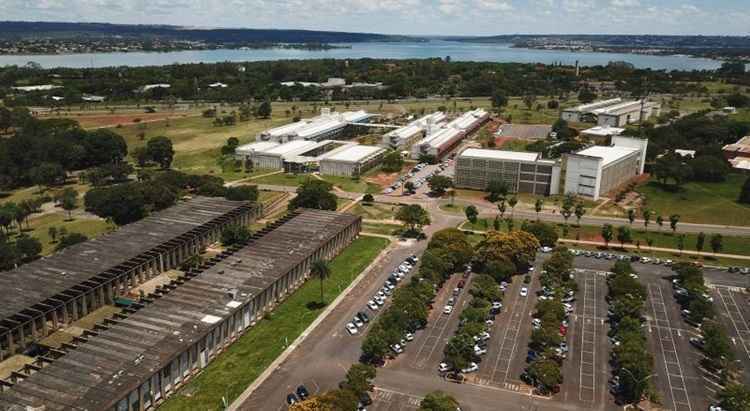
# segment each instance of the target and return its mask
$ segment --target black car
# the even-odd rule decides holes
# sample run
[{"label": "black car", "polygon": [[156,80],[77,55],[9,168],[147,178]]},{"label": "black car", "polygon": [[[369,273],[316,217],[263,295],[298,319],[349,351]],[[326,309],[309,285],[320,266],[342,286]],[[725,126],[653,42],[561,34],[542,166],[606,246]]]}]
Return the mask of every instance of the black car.
[{"label": "black car", "polygon": [[367,323],[369,322],[369,318],[366,313],[359,311],[356,315],[362,322]]},{"label": "black car", "polygon": [[309,392],[305,386],[303,385],[299,385],[296,390],[296,394],[302,401],[306,400],[309,396]]},{"label": "black car", "polygon": [[293,393],[289,393],[291,394],[288,394],[286,399],[288,405],[292,405],[298,402],[299,402],[299,400],[297,396]]},{"label": "black car", "polygon": [[366,406],[371,405],[373,402],[369,394],[365,392],[366,393],[362,393],[360,397],[359,402],[361,405]]}]

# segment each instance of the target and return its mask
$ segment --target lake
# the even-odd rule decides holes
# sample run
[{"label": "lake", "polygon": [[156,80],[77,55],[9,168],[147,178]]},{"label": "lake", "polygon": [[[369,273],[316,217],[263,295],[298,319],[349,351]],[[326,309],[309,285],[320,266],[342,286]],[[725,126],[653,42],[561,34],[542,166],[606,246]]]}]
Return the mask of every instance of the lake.
[{"label": "lake", "polygon": [[335,59],[358,58],[399,59],[444,58],[449,55],[453,61],[512,62],[574,65],[577,60],[583,66],[605,65],[611,61],[626,61],[638,68],[649,68],[657,70],[711,70],[721,67],[721,61],[683,56],[656,56],[618,53],[575,52],[513,48],[508,44],[483,44],[433,40],[428,42],[366,43],[353,43],[352,47],[318,51],[290,49],[231,50],[225,49],[192,51],[120,53],[101,53],[58,55],[10,55],[0,56],[0,66],[13,65],[23,65],[31,61],[37,62],[45,68],[64,67],[80,68],[85,67],[138,66],[155,66],[179,63],[204,63],[306,59],[316,59],[331,58]]}]

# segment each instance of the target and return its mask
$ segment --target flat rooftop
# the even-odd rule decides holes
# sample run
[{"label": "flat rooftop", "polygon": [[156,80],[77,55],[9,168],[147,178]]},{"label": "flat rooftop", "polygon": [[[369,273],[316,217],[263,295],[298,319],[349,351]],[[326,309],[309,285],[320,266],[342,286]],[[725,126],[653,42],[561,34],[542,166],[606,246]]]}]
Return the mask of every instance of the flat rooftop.
[{"label": "flat rooftop", "polygon": [[621,128],[606,126],[597,126],[582,131],[582,133],[597,136],[601,136],[603,137],[615,135],[619,135],[625,131],[625,129]]},{"label": "flat rooftop", "polygon": [[244,153],[265,151],[275,147],[279,145],[278,143],[269,141],[263,142],[256,142],[243,145],[236,148],[236,152]]},{"label": "flat rooftop", "polygon": [[352,145],[330,156],[321,158],[321,160],[328,161],[335,161],[356,163],[385,150],[382,148],[377,146],[359,145]]},{"label": "flat rooftop", "polygon": [[546,139],[552,131],[552,125],[539,125],[517,124],[502,124],[496,133],[496,137],[507,137],[528,140],[533,140]]},{"label": "flat rooftop", "polygon": [[460,154],[458,158],[466,158],[489,159],[509,161],[517,161],[534,162],[538,160],[540,156],[540,153],[526,152],[519,152],[498,150],[470,148]]},{"label": "flat rooftop", "polygon": [[286,143],[277,146],[261,152],[261,154],[266,154],[283,156],[292,153],[296,152],[300,150],[308,150],[316,146],[318,144],[314,141],[302,140],[293,140]]},{"label": "flat rooftop", "polygon": [[640,150],[637,149],[619,146],[593,146],[580,151],[574,154],[600,158],[603,160],[602,165],[604,167],[623,158],[627,157]]},{"label": "flat rooftop", "polygon": [[215,324],[234,314],[236,308],[251,300],[285,275],[291,269],[318,250],[320,246],[357,220],[357,216],[317,210],[302,210],[283,224],[250,243],[235,253],[134,313],[92,336],[62,357],[0,394],[0,409],[9,409],[11,405],[39,407],[44,406],[46,410],[110,410],[118,400],[141,384],[204,336]]},{"label": "flat rooftop", "polygon": [[[57,253],[23,265],[16,269],[0,273],[0,294],[2,302],[0,306],[0,320],[4,320],[75,287],[88,280],[155,248],[233,211],[248,207],[246,202],[229,201],[222,198],[196,197],[187,201],[183,201],[172,207],[152,214],[142,220],[124,226],[113,232],[67,248]],[[69,298],[60,298],[65,302]]]}]

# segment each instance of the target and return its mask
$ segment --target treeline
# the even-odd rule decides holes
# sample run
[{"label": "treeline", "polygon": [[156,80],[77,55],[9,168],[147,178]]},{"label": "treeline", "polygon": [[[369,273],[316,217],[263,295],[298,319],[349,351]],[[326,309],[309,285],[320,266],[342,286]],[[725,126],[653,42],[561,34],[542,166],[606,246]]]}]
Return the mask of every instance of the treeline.
[{"label": "treeline", "polygon": [[[619,91],[641,95],[647,87],[649,92],[666,93],[708,92],[704,87],[686,83],[722,79],[732,80],[743,75],[732,72],[696,71],[692,72],[640,70],[625,66],[600,66],[585,68],[577,77],[575,67],[514,63],[468,62],[451,62],[441,59],[397,60],[353,59],[345,60],[322,59],[312,60],[249,62],[243,63],[185,64],[145,67],[71,68],[41,69],[29,66],[0,68],[0,93],[6,95],[6,105],[51,105],[48,95],[65,96],[64,104],[80,103],[82,94],[102,95],[113,101],[173,100],[177,99],[239,102],[250,99],[317,100],[330,97],[334,100],[443,96],[491,96],[495,94],[516,95],[554,96],[569,93],[577,93],[592,82],[611,81]],[[387,88],[367,88],[335,89],[331,92],[314,87],[282,86],[281,82],[294,81],[321,82],[330,77],[344,77],[348,82],[383,82]],[[48,91],[19,93],[12,90],[13,85],[58,84],[64,88]],[[154,88],[142,94],[138,90],[142,85],[168,82],[170,88]],[[215,81],[227,84],[227,88],[210,88]]]},{"label": "treeline", "polygon": [[87,192],[84,197],[85,209],[103,218],[108,218],[118,225],[127,224],[142,219],[153,211],[157,211],[173,206],[184,194],[192,194],[215,197],[224,197],[230,200],[256,202],[258,197],[258,191],[256,186],[225,187],[223,179],[215,176],[187,174],[172,170],[139,173],[139,181],[130,182],[102,187],[96,187]]},{"label": "treeline", "polygon": [[9,137],[0,139],[0,188],[10,188],[33,185],[50,185],[64,180],[67,172],[121,162],[127,154],[127,146],[122,136],[106,129],[91,131],[83,130],[76,121],[65,119],[55,119],[39,120],[31,116],[27,110],[22,108],[8,109],[0,106],[0,133],[10,133]]}]

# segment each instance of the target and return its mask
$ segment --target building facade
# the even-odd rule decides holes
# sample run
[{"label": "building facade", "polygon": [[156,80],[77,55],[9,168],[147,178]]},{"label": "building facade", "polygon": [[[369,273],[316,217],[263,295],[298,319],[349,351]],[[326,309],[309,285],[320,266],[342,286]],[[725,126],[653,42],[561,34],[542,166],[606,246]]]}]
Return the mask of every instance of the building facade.
[{"label": "building facade", "polygon": [[357,145],[353,145],[335,153],[325,156],[319,161],[320,167],[320,174],[325,175],[348,177],[357,177],[362,175],[368,170],[380,164],[386,152],[384,148],[375,146]]},{"label": "building facade", "polygon": [[464,151],[456,158],[455,175],[455,187],[479,190],[485,190],[491,181],[502,181],[506,183],[512,192],[537,194],[538,195],[553,195],[558,194],[561,168],[558,162],[542,159],[539,153],[516,152],[470,148]]},{"label": "building facade", "polygon": [[323,108],[320,115],[316,117],[302,120],[282,126],[266,130],[257,136],[257,141],[271,141],[279,144],[297,140],[304,140],[317,141],[342,138],[350,125],[367,123],[372,115],[362,111],[337,113],[331,112],[329,108]]},{"label": "building facade", "polygon": [[464,138],[475,132],[485,123],[489,120],[489,113],[482,109],[477,109],[466,113],[450,122],[444,125],[440,125],[427,128],[426,137],[419,141],[412,147],[411,156],[414,159],[418,159],[424,155],[429,155],[439,159],[443,157],[456,147]]},{"label": "building facade", "polygon": [[68,347],[60,356],[16,375],[13,381],[0,385],[0,410],[9,410],[15,407],[42,407],[46,410],[127,411],[146,411],[156,407],[204,368],[268,312],[287,297],[309,277],[312,263],[317,259],[332,259],[357,237],[361,227],[361,217],[318,210],[299,210],[255,234],[248,244],[228,250],[146,297],[139,305],[112,320],[106,321]]},{"label": "building facade", "polygon": [[618,136],[612,136],[612,146],[593,146],[572,154],[565,154],[565,177],[564,192],[587,197],[597,200],[601,197],[621,186],[631,179],[643,173],[648,140]]}]

